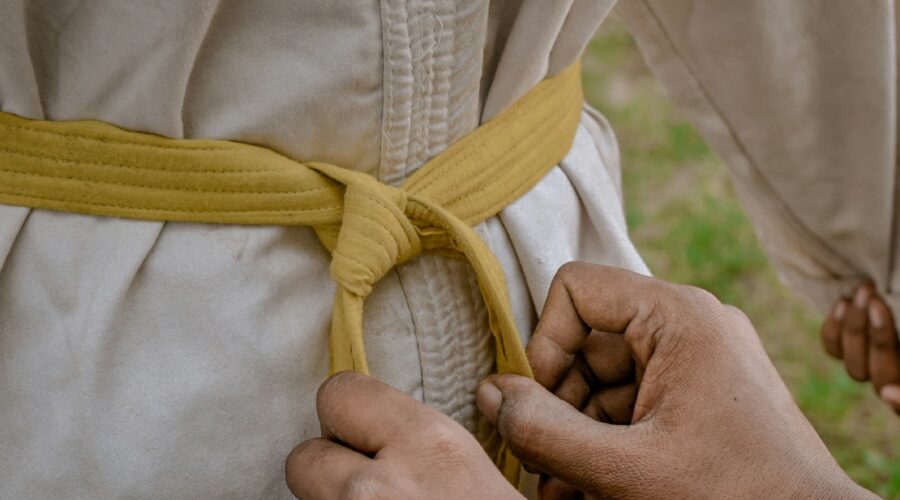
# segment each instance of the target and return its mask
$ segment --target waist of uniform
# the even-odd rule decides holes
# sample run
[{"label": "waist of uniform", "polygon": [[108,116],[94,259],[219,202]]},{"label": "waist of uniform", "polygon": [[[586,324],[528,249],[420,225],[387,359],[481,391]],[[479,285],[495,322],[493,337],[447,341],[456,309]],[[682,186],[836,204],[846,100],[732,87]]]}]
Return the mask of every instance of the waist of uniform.
[{"label": "waist of uniform", "polygon": [[[497,371],[532,376],[515,324],[502,267],[471,227],[496,214],[535,185],[570,150],[580,118],[583,100],[578,63],[545,80],[493,119],[486,122],[422,166],[400,186],[385,185],[369,175],[330,164],[295,160],[263,147],[223,140],[175,139],[126,130],[98,121],[49,121],[28,119],[0,112],[0,203],[95,215],[160,221],[311,226],[331,254],[330,273],[338,285],[334,301],[329,348],[331,371],[356,370],[368,374],[362,329],[363,303],[373,286],[392,268],[424,252],[451,254],[466,259],[474,270],[486,307],[495,344]],[[519,463],[504,444],[494,459],[509,480],[518,483]]]}]

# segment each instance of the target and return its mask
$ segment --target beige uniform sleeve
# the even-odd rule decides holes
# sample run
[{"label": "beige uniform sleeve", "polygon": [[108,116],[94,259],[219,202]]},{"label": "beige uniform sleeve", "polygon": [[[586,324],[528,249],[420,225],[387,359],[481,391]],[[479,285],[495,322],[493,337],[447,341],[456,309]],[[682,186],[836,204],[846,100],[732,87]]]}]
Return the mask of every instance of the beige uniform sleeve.
[{"label": "beige uniform sleeve", "polygon": [[647,62],[668,93],[729,168],[739,197],[751,218],[760,241],[782,278],[825,310],[840,293],[847,293],[863,279],[872,279],[897,313],[900,300],[897,265],[896,56],[894,7],[892,0],[840,1],[726,0],[621,0],[616,9],[631,30]]}]

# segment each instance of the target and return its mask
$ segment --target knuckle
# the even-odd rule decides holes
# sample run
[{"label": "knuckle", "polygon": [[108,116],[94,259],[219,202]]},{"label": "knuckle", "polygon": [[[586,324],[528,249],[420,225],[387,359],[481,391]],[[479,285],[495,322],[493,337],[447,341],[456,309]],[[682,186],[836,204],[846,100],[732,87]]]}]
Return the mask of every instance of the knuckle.
[{"label": "knuckle", "polygon": [[643,331],[658,332],[662,330],[664,326],[671,316],[670,299],[667,294],[662,296],[656,295],[652,295],[648,297],[640,303],[637,314],[632,320],[632,324],[640,328],[630,328],[626,333],[626,340],[632,330],[637,331]]},{"label": "knuckle", "polygon": [[293,484],[297,481],[297,477],[300,467],[297,466],[293,450],[288,456],[285,461],[284,469],[285,477],[286,482],[289,486]]},{"label": "knuckle", "polygon": [[340,392],[344,390],[348,384],[351,384],[358,378],[362,376],[356,372],[348,371],[343,371],[335,374],[331,376],[322,383],[317,393],[317,402],[326,402],[334,392]]},{"label": "knuckle", "polygon": [[689,306],[695,308],[718,307],[722,305],[716,296],[710,292],[702,288],[690,285],[678,285],[681,299]]},{"label": "knuckle", "polygon": [[467,435],[466,431],[453,421],[441,419],[431,423],[424,429],[424,435],[428,436],[429,442],[432,449],[435,454],[446,457],[458,456],[464,452]]},{"label": "knuckle", "polygon": [[554,277],[553,282],[560,284],[570,283],[573,278],[583,273],[585,266],[590,265],[583,262],[577,261],[569,261],[562,265],[557,271]]},{"label": "knuckle", "polygon": [[388,491],[389,487],[380,476],[365,471],[354,473],[343,485],[340,492],[339,498],[349,500],[375,500],[389,497]]},{"label": "knuckle", "polygon": [[693,345],[699,342],[717,340],[724,336],[729,336],[752,327],[749,320],[743,312],[736,307],[721,303],[717,297],[705,289],[689,285],[671,284],[666,292],[659,300],[659,308],[665,309],[667,321],[662,321],[659,325],[659,331],[682,338],[686,345]]},{"label": "knuckle", "polygon": [[285,465],[286,472],[298,468],[299,463],[311,445],[312,441],[307,441],[299,444],[293,448],[286,458]]},{"label": "knuckle", "polygon": [[292,449],[285,459],[284,468],[286,477],[287,477],[289,483],[294,471],[297,467],[297,463],[300,453],[302,453],[301,449],[305,444],[301,444]]},{"label": "knuckle", "polygon": [[[311,461],[306,460],[307,456],[311,451],[314,440],[310,440],[296,445],[285,459],[285,480],[290,487],[303,481],[304,475],[310,472],[309,467],[304,466]],[[314,459],[311,463],[317,463]]]},{"label": "knuckle", "polygon": [[346,394],[352,387],[365,381],[366,377],[358,372],[346,371],[337,373],[331,376],[322,383],[317,392],[316,399],[316,404],[320,414],[327,420],[329,415],[334,411],[333,407],[335,402],[346,400]]},{"label": "knuckle", "polygon": [[643,301],[642,306],[645,310],[641,317],[648,319],[657,318],[664,323],[668,320],[677,319],[688,324],[695,324],[708,321],[709,317],[720,315],[722,304],[713,294],[701,288],[689,285],[678,284],[660,281],[660,287],[656,293],[651,294]]},{"label": "knuckle", "polygon": [[749,318],[744,312],[744,311],[732,305],[728,304],[725,304],[722,306],[725,316],[734,321],[741,324],[748,325],[752,324]]}]

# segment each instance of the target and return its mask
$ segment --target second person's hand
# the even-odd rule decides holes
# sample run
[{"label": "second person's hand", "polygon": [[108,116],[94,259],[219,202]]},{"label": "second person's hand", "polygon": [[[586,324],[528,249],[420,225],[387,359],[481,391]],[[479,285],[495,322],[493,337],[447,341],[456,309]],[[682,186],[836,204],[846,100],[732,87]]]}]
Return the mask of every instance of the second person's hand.
[{"label": "second person's hand", "polygon": [[822,342],[826,351],[833,357],[842,361],[849,376],[859,382],[870,381],[875,391],[884,402],[900,415],[900,350],[895,323],[891,310],[870,282],[858,287],[851,298],[842,297],[837,300],[823,322],[821,329]]},{"label": "second person's hand", "polygon": [[[545,473],[542,482],[544,497],[565,497],[573,492],[566,485],[597,496],[656,498],[741,497],[768,498],[849,498],[870,496],[844,474],[794,402],[765,353],[752,325],[739,310],[722,304],[709,293],[693,287],[675,285],[614,268],[573,262],[561,269],[554,280],[537,329],[528,349],[538,382],[512,375],[492,375],[479,387],[477,403],[521,458]],[[628,397],[609,397],[609,375],[618,375],[623,388],[633,379],[640,382],[632,414]],[[606,357],[590,346],[599,336],[620,335],[630,356],[622,356],[622,345],[611,349]],[[621,421],[627,413],[630,425],[612,425],[594,420],[601,415],[608,421]]]}]

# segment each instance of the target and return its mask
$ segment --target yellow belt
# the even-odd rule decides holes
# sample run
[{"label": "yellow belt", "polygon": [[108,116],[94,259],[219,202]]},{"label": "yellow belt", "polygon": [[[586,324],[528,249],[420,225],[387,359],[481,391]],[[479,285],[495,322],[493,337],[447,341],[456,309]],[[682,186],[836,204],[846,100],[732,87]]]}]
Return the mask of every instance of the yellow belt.
[{"label": "yellow belt", "polygon": [[[362,333],[363,302],[375,283],[394,267],[426,251],[464,256],[474,269],[485,302],[496,347],[497,371],[532,376],[515,326],[502,267],[471,227],[494,215],[536,184],[570,149],[580,117],[582,100],[579,65],[575,64],[554,77],[544,80],[509,108],[433,158],[399,187],[382,184],[369,175],[323,163],[296,161],[262,147],[221,140],[182,140],[129,131],[98,121],[56,122],[26,119],[0,112],[0,203],[89,214],[138,219],[214,223],[312,226],[333,257],[329,269],[338,286],[333,308],[330,345],[331,371],[352,370],[368,373]],[[519,465],[504,444],[496,459],[507,478],[517,483]]]}]

